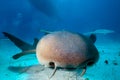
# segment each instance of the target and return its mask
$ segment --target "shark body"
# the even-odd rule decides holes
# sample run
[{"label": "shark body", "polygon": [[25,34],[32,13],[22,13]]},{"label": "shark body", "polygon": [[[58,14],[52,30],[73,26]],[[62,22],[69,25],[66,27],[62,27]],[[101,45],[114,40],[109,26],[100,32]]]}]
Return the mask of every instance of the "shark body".
[{"label": "shark body", "polygon": [[[46,36],[42,38],[42,40],[41,41],[43,41],[44,40],[45,42],[38,43],[39,40],[38,39],[34,39],[34,42],[33,45],[31,45],[21,40],[22,40],[6,32],[3,32],[3,33],[7,37],[19,48],[23,51],[13,56],[13,59],[18,59],[20,57],[24,55],[27,55],[27,54],[35,54],[36,53],[36,55],[39,61],[41,61],[41,63],[42,65],[50,67],[50,68],[54,68],[54,70],[52,74],[49,79],[53,77],[56,71],[58,68],[65,68],[65,69],[70,69],[73,68],[74,69],[74,68],[82,68],[83,70],[82,73],[80,74],[80,76],[83,76],[85,73],[86,71],[86,67],[89,66],[95,63],[95,62],[97,62],[98,58],[99,58],[99,55],[97,50],[96,47],[94,46],[94,44],[96,40],[96,36],[93,34],[90,35],[89,38],[88,38],[81,34],[79,34],[77,33],[75,34],[75,33],[67,32],[67,31],[57,31],[52,33],[52,32],[49,31],[44,31],[43,29],[42,32],[44,32],[46,34]],[[13,71],[13,72],[18,72],[19,73],[27,72],[31,68],[31,66],[28,66],[28,67],[14,67],[14,66],[10,66],[10,67],[8,67],[9,70]],[[64,44],[64,40],[66,44],[66,38],[65,37],[63,37],[65,35],[67,36],[67,38],[70,38],[70,39],[67,39],[68,42],[70,40],[71,43],[74,47],[72,48],[73,50],[72,51],[74,53],[74,52],[77,52],[77,53],[75,53],[76,55],[74,56],[74,54],[69,55],[69,56],[72,56],[73,55],[74,56],[74,59],[70,57],[69,59],[68,56],[64,56],[65,55],[67,54],[67,52],[69,53],[69,52],[72,52],[70,51],[71,49],[69,44],[67,44],[68,46],[66,46],[64,47],[64,45],[60,45],[60,47],[59,47],[59,44]],[[63,48],[63,47],[67,49],[70,49],[70,50],[67,50],[67,52],[66,52],[66,50],[64,51],[64,48],[62,53],[62,56],[64,56],[63,59],[61,59],[61,56],[56,56],[56,55],[54,55],[54,51],[55,51],[54,49],[58,49],[59,50],[60,48]],[[85,44],[85,46],[81,46],[86,48],[89,48],[88,51],[84,51],[84,49],[83,49],[83,53],[82,54],[87,54],[88,57],[85,57],[85,56],[80,56],[82,51],[81,51],[81,49],[78,49],[81,45]],[[49,53],[50,56],[52,55],[53,57],[50,57],[51,58],[51,60],[49,60],[49,57],[48,57],[48,60],[47,60],[47,58],[45,58],[46,57],[46,54],[48,56],[48,53]],[[39,56],[39,53],[38,53],[40,49],[41,52],[40,53],[42,53],[43,50],[43,56],[42,55],[41,56]],[[72,43],[72,42],[76,42],[79,41],[79,45],[76,45],[76,43]],[[44,43],[46,44],[46,43],[50,45],[55,45],[55,46],[48,46],[48,45],[44,45]],[[52,47],[53,48],[52,50],[53,50],[53,51],[49,51],[49,49]],[[79,58],[76,58],[77,60],[76,59],[74,64],[74,59],[75,59],[75,57],[79,57]],[[89,53],[86,53],[86,52],[92,52],[92,54],[91,55]],[[84,61],[83,59],[81,59],[81,57],[85,57]],[[54,61],[54,59],[56,60],[58,60],[58,63],[56,63],[56,61]],[[56,47],[56,45],[54,43],[57,43],[58,47]],[[61,38],[63,39],[61,43],[61,40],[59,40]],[[39,47],[39,45],[42,45],[42,47]],[[49,36],[54,36],[54,38]],[[56,54],[59,54],[59,52],[56,53]],[[66,60],[67,57],[69,60]],[[51,62],[52,59],[54,62]],[[53,43],[49,41],[53,41]],[[59,59],[61,59],[61,61],[59,61]],[[44,62],[44,61],[48,61],[48,62]],[[47,48],[43,47],[46,46]],[[72,38],[75,38],[75,39],[72,39]],[[77,41],[74,41],[74,40],[77,40]],[[71,64],[71,66],[68,65]],[[43,67],[42,67],[42,70],[43,70]],[[91,48],[88,47],[90,46]],[[70,60],[71,62],[68,61]],[[35,67],[36,70],[37,68]],[[60,35],[62,35],[62,37]],[[50,40],[49,38],[51,38]],[[46,39],[48,40],[46,41]],[[86,46],[87,44],[88,46]],[[54,64],[56,64],[55,66]],[[61,64],[60,66],[59,64]],[[48,38],[45,37],[48,37]],[[58,41],[55,41],[58,40]],[[49,43],[52,43],[52,44]],[[48,52],[45,52],[48,51]],[[78,55],[78,56],[75,56]],[[93,56],[90,56],[93,55]],[[65,59],[63,60],[63,59]],[[80,59],[78,60],[78,59]],[[80,61],[82,61],[80,62]],[[85,62],[83,63],[83,62]],[[76,63],[78,63],[76,64]],[[89,63],[91,63],[89,64]],[[56,38],[55,38],[56,37]],[[45,40],[44,39],[45,39]],[[53,39],[53,40],[52,40]],[[82,40],[81,39],[82,39]],[[72,40],[72,41],[71,40]],[[60,43],[59,42],[60,42]],[[78,43],[77,43],[78,44]],[[36,47],[37,46],[37,47]],[[47,50],[48,49],[48,50]],[[61,53],[61,52],[60,52]],[[65,52],[65,53],[64,52]],[[85,53],[84,52],[85,52]],[[42,58],[41,58],[42,57]],[[54,58],[55,57],[55,58]],[[72,60],[73,60],[73,61]],[[66,62],[65,61],[66,61]],[[77,61],[77,62],[76,61]],[[65,62],[65,63],[64,62]]]}]

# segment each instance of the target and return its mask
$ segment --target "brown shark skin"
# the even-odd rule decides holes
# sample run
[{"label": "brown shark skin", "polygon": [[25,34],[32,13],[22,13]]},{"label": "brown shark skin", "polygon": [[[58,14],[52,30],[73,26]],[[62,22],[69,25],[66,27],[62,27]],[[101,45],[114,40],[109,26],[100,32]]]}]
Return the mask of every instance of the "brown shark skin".
[{"label": "brown shark skin", "polygon": [[50,67],[52,66],[48,64],[51,62],[52,62],[56,65],[54,66],[65,68],[79,68],[91,65],[97,62],[99,58],[99,54],[98,51],[94,45],[94,42],[93,44],[92,40],[81,34],[72,33],[67,31],[58,31],[54,32],[43,37],[38,43],[36,50],[36,54],[38,59],[40,63],[46,66]]}]

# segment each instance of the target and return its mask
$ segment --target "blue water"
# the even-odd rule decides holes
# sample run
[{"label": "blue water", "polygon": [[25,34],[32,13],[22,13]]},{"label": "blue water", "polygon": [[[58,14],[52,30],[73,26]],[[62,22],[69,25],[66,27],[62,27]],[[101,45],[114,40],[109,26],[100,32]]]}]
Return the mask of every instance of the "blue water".
[{"label": "blue water", "polygon": [[[52,31],[65,29],[66,30],[72,31],[79,32],[81,33],[95,30],[100,28],[104,28],[111,29],[115,31],[117,36],[118,32],[120,32],[120,30],[118,29],[120,26],[120,4],[119,0],[78,0],[72,1],[74,0],[56,0],[58,1],[52,0],[51,2],[45,1],[43,1],[43,5],[38,7],[43,7],[41,8],[36,8],[36,6],[31,3],[30,0],[11,0],[13,1],[5,0],[1,0],[0,3],[0,32],[1,32],[6,31],[14,34],[22,38],[29,39],[29,38],[33,38],[34,36],[38,36],[38,38],[40,34],[39,31],[41,29],[53,30]],[[53,9],[49,10],[43,10],[46,9],[50,9],[45,7],[46,6],[47,6]],[[2,37],[4,36],[0,33],[0,36]],[[31,33],[32,33],[31,36],[27,36]],[[54,7],[52,7],[48,4],[50,4]],[[36,1],[38,0],[34,0],[34,2]],[[49,11],[51,15],[49,15]],[[39,1],[42,2],[42,1],[43,0]],[[53,12],[53,13],[51,12],[52,10]]]},{"label": "blue water", "polygon": [[[40,39],[43,35],[44,34],[39,31],[41,30],[45,30],[52,31],[65,30],[74,32],[85,33],[90,32],[101,29],[111,30],[115,32],[114,33],[110,33],[106,35],[102,34],[97,34],[97,43],[96,43],[98,47],[102,45],[106,51],[106,49],[104,43],[109,44],[109,42],[114,44],[114,46],[110,46],[113,47],[116,45],[119,45],[120,41],[120,1],[118,0],[0,0],[0,39],[6,39],[6,37],[1,33],[3,32],[7,32],[12,34],[29,43],[33,43],[33,39],[36,38]],[[2,46],[0,46],[1,49],[3,49]],[[15,54],[11,52],[11,54],[9,55]],[[107,49],[108,53],[109,52],[108,50],[108,46]],[[118,78],[114,78],[117,80],[118,80]],[[8,54],[10,53],[4,52]],[[99,80],[101,79],[97,79],[95,80]],[[5,44],[7,44],[6,41]],[[2,55],[1,52],[0,55]]]}]

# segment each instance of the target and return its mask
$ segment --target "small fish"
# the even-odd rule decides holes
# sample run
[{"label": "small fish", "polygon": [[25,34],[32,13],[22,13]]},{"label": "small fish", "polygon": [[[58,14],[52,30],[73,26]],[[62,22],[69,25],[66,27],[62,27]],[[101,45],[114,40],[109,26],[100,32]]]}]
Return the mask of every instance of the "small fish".
[{"label": "small fish", "polygon": [[100,29],[90,32],[84,33],[87,34],[105,34],[114,33],[115,31],[107,29]]},{"label": "small fish", "polygon": [[103,61],[106,63],[104,64],[108,64],[108,60]]}]

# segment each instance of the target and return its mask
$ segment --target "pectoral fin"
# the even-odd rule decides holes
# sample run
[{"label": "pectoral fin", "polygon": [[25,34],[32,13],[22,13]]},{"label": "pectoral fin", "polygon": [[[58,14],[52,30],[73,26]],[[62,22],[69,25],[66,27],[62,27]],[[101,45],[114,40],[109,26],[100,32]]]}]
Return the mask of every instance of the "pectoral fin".
[{"label": "pectoral fin", "polygon": [[95,34],[91,34],[89,38],[91,39],[94,44],[96,41],[96,35]]},{"label": "pectoral fin", "polygon": [[16,54],[12,56],[13,59],[17,59],[25,55],[31,54],[35,54],[36,52],[36,50],[29,50],[27,51],[26,51]]}]

